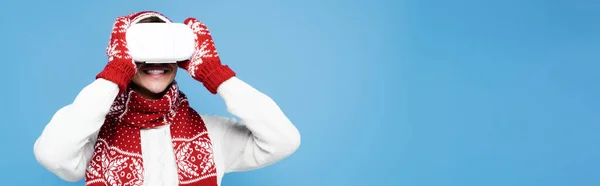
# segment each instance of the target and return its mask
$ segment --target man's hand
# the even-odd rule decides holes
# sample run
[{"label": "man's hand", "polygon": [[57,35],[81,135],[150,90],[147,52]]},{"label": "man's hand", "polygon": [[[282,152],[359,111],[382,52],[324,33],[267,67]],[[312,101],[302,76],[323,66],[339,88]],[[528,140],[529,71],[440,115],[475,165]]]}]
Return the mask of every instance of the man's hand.
[{"label": "man's hand", "polygon": [[209,31],[203,23],[193,18],[188,18],[183,22],[192,29],[196,36],[196,44],[195,51],[190,60],[178,63],[178,66],[188,71],[191,76],[198,81],[202,82],[204,85],[211,93],[216,94],[218,88],[220,84],[232,77],[236,74],[226,65],[222,65],[213,40]]},{"label": "man's hand", "polygon": [[102,78],[111,81],[115,83],[119,86],[120,92],[124,91],[129,83],[136,73],[136,65],[133,59],[129,54],[129,50],[127,49],[126,34],[127,29],[130,27],[132,14],[128,16],[122,16],[116,19],[114,23],[109,43],[106,49],[106,54],[108,58],[108,63],[103,70],[95,78]]}]

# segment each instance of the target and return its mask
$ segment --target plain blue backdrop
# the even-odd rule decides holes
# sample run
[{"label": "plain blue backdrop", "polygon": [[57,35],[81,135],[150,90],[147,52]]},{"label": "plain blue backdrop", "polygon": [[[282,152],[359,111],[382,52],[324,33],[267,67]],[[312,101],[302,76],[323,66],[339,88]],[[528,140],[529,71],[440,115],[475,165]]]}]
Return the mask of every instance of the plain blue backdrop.
[{"label": "plain blue backdrop", "polygon": [[[234,69],[240,78],[273,98],[296,125],[302,134],[302,145],[295,154],[277,164],[255,171],[225,175],[223,186],[391,185],[414,186],[579,186],[600,185],[600,106],[598,81],[600,77],[600,1],[570,0],[507,0],[501,1],[445,0],[315,0],[293,1],[260,0],[246,1],[161,1],[157,0],[135,1],[42,1],[0,1],[2,85],[0,141],[2,145],[0,156],[0,185],[41,185],[64,186],[85,184],[64,182],[40,166],[33,157],[33,143],[56,110],[70,103],[82,88],[93,81],[107,61],[104,52],[113,21],[118,16],[141,10],[156,10],[179,22],[190,16],[205,22],[211,30],[223,61]],[[229,115],[220,97],[212,95],[186,74],[180,73],[177,79],[199,113]]]}]

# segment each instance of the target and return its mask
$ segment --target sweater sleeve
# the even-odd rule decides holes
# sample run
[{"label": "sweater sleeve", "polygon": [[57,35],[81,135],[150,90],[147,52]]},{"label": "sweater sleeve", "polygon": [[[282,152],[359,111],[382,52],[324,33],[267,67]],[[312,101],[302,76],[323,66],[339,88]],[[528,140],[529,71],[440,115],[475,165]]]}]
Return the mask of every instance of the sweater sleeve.
[{"label": "sweater sleeve", "polygon": [[233,77],[219,86],[217,92],[224,100],[226,104],[228,112],[239,118],[239,120],[221,117],[215,125],[221,125],[215,140],[220,140],[218,142],[224,163],[224,173],[231,172],[246,171],[264,167],[283,159],[293,153],[299,148],[300,142],[300,135],[298,130],[286,116],[275,102],[271,98],[255,89],[236,77]]},{"label": "sweater sleeve", "polygon": [[55,113],[34,144],[34,154],[37,161],[44,167],[65,181],[75,182],[84,178],[87,166],[93,154],[93,150],[98,132],[103,124],[112,104],[118,93],[119,89],[117,85],[109,81],[102,79],[96,79],[94,82],[83,88],[72,103],[61,108]]}]

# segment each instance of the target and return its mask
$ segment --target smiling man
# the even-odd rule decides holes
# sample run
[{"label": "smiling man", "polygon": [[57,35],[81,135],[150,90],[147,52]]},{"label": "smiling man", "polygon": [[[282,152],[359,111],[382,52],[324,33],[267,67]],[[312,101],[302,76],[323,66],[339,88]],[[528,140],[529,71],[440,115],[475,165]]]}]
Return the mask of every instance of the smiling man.
[{"label": "smiling man", "polygon": [[[96,76],[96,80],[82,89],[73,102],[63,107],[56,112],[35,143],[34,148],[35,157],[40,164],[59,177],[67,181],[74,182],[85,178],[87,186],[170,186],[187,185],[218,186],[225,172],[246,171],[270,165],[294,153],[300,144],[300,134],[272,99],[236,77],[234,72],[226,65],[222,65],[209,32],[205,25],[191,17],[184,21],[196,33],[196,50],[191,59],[183,62],[162,64],[149,64],[134,62],[128,52],[125,34],[130,25],[148,22],[172,22],[158,12],[141,12],[119,17],[115,22],[107,50],[108,62],[105,68]],[[200,115],[189,105],[186,95],[179,90],[175,77],[179,68],[184,70],[213,94],[217,94],[224,100],[228,111],[240,119],[217,116]]]}]

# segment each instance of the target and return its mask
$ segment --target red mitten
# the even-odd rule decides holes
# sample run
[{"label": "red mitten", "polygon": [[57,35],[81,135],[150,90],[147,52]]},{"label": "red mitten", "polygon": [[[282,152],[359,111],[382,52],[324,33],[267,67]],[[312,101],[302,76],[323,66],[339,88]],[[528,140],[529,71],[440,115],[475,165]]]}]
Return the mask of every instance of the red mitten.
[{"label": "red mitten", "polygon": [[102,78],[116,83],[119,87],[121,93],[126,89],[131,80],[135,75],[137,70],[135,62],[129,54],[129,51],[127,47],[126,36],[126,31],[130,26],[145,18],[152,17],[156,17],[166,22],[171,22],[168,18],[157,12],[149,11],[135,12],[125,16],[118,17],[114,23],[109,43],[106,49],[106,53],[109,62],[105,67],[95,78]]},{"label": "red mitten", "polygon": [[119,86],[120,92],[123,92],[126,88],[130,81],[134,76],[136,72],[136,65],[133,59],[128,53],[127,45],[126,40],[126,31],[129,27],[131,23],[130,17],[126,16],[121,16],[115,21],[109,43],[106,49],[106,53],[108,58],[108,63],[103,70],[95,78],[102,78],[111,81],[115,83]]},{"label": "red mitten", "polygon": [[188,71],[191,76],[196,80],[202,82],[205,87],[213,94],[217,94],[217,88],[225,81],[236,75],[227,65],[222,65],[214,44],[214,42],[208,29],[203,23],[193,18],[188,18],[183,22],[191,28],[196,35],[196,48],[194,53],[190,60],[178,63],[178,66]]}]

